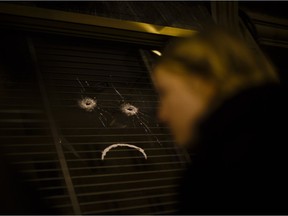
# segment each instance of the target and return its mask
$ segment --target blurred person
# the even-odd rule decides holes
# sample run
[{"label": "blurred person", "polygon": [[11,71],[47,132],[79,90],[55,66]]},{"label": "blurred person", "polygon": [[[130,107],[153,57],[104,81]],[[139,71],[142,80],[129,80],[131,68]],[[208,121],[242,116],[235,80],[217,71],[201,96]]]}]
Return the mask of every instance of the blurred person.
[{"label": "blurred person", "polygon": [[168,125],[175,139],[176,143],[186,148],[191,156],[191,160],[183,176],[179,191],[179,214],[288,214],[287,182],[287,141],[285,127],[287,120],[287,107],[285,103],[286,98],[274,67],[262,54],[257,54],[245,44],[244,40],[226,31],[214,28],[207,31],[199,32],[192,36],[176,39],[169,43],[153,68],[152,79],[160,98],[158,114],[160,120]]}]

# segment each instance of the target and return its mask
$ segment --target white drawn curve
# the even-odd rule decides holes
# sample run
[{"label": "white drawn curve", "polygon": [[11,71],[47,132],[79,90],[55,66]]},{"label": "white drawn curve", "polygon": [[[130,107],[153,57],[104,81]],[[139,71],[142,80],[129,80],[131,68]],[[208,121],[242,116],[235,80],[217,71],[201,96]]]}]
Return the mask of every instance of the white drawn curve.
[{"label": "white drawn curve", "polygon": [[145,152],[142,148],[135,146],[136,145],[126,144],[119,143],[117,144],[113,144],[105,148],[102,153],[101,159],[104,160],[104,158],[108,151],[109,152],[112,148],[121,147],[128,147],[133,148],[137,150],[143,154],[146,160],[147,158],[147,156]]}]

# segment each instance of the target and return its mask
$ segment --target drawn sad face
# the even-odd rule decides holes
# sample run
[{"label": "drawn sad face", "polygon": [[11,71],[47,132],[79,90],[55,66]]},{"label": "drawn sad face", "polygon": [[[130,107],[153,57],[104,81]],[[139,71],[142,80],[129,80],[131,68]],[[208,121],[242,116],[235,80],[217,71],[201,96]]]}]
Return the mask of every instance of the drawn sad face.
[{"label": "drawn sad face", "polygon": [[[136,125],[140,126],[144,129],[146,133],[152,135],[152,131],[150,129],[148,125],[149,119],[148,121],[149,116],[140,111],[138,107],[130,103],[126,102],[126,100],[116,88],[112,85],[114,90],[121,100],[120,106],[114,108],[119,111],[125,116],[132,121],[136,128]],[[78,100],[78,107],[84,111],[89,113],[96,112],[96,115],[101,123],[103,127],[111,127],[114,123],[115,119],[111,118],[112,114],[101,106],[96,99],[96,97],[90,97],[81,95],[82,99]],[[101,160],[104,160],[105,156],[111,149],[119,147],[127,147],[135,149],[142,153],[145,159],[147,159],[147,155],[143,149],[135,145],[124,143],[115,143],[117,144],[112,144],[105,148],[102,152]],[[78,78],[78,81],[84,89],[84,93],[87,92],[80,80]],[[155,140],[160,144],[160,142],[156,136],[154,136]],[[109,119],[114,119],[110,122]]]}]

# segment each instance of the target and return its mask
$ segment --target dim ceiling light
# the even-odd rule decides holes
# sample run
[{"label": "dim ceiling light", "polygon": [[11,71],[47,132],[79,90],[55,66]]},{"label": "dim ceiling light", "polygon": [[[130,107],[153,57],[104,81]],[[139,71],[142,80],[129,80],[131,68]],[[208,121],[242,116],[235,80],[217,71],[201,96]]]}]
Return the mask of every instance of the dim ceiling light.
[{"label": "dim ceiling light", "polygon": [[160,52],[157,50],[152,50],[153,53],[159,56],[163,55],[160,53],[162,52]]}]

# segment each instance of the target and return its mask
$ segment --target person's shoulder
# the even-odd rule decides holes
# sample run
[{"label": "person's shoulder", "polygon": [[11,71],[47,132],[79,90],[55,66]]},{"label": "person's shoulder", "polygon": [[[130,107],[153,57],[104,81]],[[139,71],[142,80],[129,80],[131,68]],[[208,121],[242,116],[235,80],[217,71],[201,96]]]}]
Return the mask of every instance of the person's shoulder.
[{"label": "person's shoulder", "polygon": [[216,110],[199,128],[199,145],[202,145],[201,149],[205,149],[213,155],[218,153],[228,155],[237,159],[237,155],[241,158],[249,154],[255,156],[264,153],[275,151],[275,155],[279,155],[280,149],[286,148],[282,144],[283,139],[287,140],[283,125],[287,119],[286,99],[284,90],[280,86],[274,85],[268,85],[264,86],[251,88],[241,92],[223,103],[223,105]]},{"label": "person's shoulder", "polygon": [[[283,87],[279,85],[272,84],[251,88],[245,89],[232,97],[226,100],[200,125],[201,129],[206,130],[211,130],[225,133],[223,130],[235,129],[235,127],[240,130],[244,131],[250,127],[260,126],[262,126],[269,121],[275,121],[280,120],[287,116],[287,109],[284,109],[287,107],[286,98],[287,94]],[[266,126],[270,126],[266,124]]]}]

